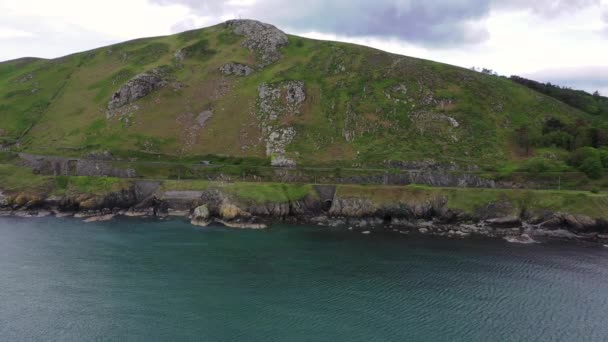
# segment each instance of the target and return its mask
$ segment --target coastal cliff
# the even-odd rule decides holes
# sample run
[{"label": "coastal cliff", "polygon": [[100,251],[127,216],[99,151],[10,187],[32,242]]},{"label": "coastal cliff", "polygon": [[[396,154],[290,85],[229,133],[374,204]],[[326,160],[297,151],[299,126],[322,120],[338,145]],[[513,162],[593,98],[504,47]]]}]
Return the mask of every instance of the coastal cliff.
[{"label": "coastal cliff", "polygon": [[261,229],[275,222],[308,223],[368,232],[372,230],[382,229],[407,234],[422,234],[460,238],[472,236],[503,237],[516,242],[531,242],[540,237],[580,239],[604,243],[608,241],[607,196],[585,192],[565,191],[543,191],[504,189],[463,189],[414,186],[312,185],[299,184],[184,181],[140,181],[122,179],[114,184],[111,179],[106,181],[104,191],[96,185],[97,191],[69,184],[64,192],[48,187],[44,190],[0,190],[0,212],[5,215],[36,217],[55,215],[82,218],[88,222],[111,219],[116,216],[159,217],[178,216],[189,218],[194,225],[201,226],[220,224],[231,227]]}]

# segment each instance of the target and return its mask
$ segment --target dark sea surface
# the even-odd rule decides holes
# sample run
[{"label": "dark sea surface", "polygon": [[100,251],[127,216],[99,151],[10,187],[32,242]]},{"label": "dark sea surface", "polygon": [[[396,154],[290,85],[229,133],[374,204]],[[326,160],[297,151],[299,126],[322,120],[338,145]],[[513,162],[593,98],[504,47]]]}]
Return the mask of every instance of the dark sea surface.
[{"label": "dark sea surface", "polygon": [[0,341],[437,341],[608,341],[608,248],[574,243],[548,243],[536,245],[514,245],[498,240],[453,240],[374,233],[370,235],[321,227],[276,225],[266,231],[237,230],[221,228],[196,228],[181,220],[164,221],[133,219],[122,219],[104,223],[85,224],[75,219],[24,219],[0,218]]}]

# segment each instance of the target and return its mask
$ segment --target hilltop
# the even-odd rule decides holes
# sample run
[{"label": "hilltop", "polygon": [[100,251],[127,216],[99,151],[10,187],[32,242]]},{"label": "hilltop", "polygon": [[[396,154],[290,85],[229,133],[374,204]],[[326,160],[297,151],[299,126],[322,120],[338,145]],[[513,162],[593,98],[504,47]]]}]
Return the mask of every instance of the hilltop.
[{"label": "hilltop", "polygon": [[0,144],[12,150],[48,155],[83,156],[102,151],[117,157],[160,160],[193,160],[233,157],[256,165],[354,167],[403,167],[437,163],[455,165],[461,169],[566,171],[581,167],[584,161],[592,159],[601,172],[603,152],[597,149],[608,143],[604,117],[585,112],[505,78],[431,61],[396,55],[366,47],[337,42],[321,41],[289,35],[271,25],[249,20],[234,20],[214,26],[169,36],[140,39],[50,60],[27,58],[0,63]]}]

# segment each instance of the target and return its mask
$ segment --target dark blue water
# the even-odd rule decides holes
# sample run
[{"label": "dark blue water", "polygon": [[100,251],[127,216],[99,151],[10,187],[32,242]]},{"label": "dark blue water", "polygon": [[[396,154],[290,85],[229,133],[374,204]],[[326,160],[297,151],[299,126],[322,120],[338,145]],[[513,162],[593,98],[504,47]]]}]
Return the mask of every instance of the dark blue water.
[{"label": "dark blue water", "polygon": [[0,219],[0,340],[7,341],[157,341],[197,340],[202,341],[602,341],[608,340],[608,248],[572,244],[512,245],[502,241],[421,239],[395,235],[366,235],[317,227],[277,226],[267,231],[230,230],[221,228],[201,229],[180,221],[119,220],[107,223],[85,224],[73,219]]}]

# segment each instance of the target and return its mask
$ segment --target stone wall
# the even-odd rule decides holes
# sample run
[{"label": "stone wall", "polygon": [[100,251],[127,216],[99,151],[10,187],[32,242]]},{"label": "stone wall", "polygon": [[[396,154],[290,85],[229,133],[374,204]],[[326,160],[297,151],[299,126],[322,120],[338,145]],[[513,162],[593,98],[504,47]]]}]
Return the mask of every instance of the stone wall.
[{"label": "stone wall", "polygon": [[126,178],[132,178],[137,177],[136,171],[132,169],[124,169],[113,166],[111,161],[103,160],[96,160],[61,157],[35,155],[23,153],[19,153],[19,157],[24,166],[32,168],[34,172],[46,175],[63,176],[102,176]]}]

